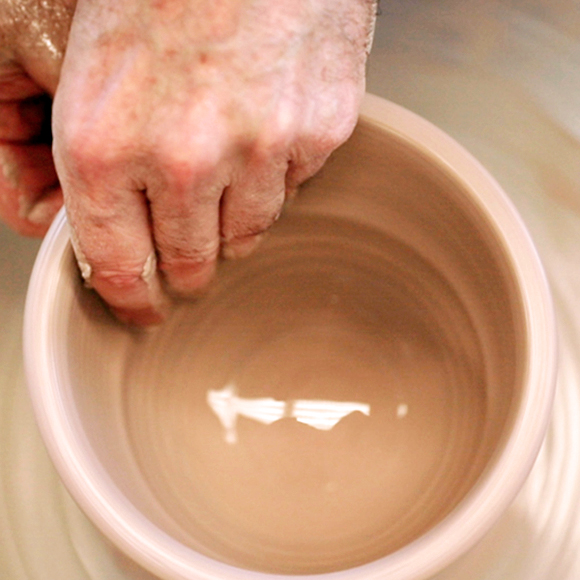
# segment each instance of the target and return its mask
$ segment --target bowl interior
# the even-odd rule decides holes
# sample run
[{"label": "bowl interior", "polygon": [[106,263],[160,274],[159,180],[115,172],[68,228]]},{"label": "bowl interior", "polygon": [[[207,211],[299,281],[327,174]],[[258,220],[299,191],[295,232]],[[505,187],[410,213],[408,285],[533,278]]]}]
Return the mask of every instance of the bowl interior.
[{"label": "bowl interior", "polygon": [[196,551],[241,568],[288,574],[318,573],[349,568],[390,554],[426,533],[457,508],[496,458],[510,430],[522,389],[527,347],[521,301],[510,258],[489,217],[456,174],[399,135],[363,119],[351,139],[303,189],[254,256],[221,265],[217,281],[196,301],[177,305],[167,323],[149,333],[130,332],[112,319],[97,297],[82,287],[70,248],[64,253],[49,325],[55,345],[55,374],[72,428],[87,450],[95,472],[159,529]]}]

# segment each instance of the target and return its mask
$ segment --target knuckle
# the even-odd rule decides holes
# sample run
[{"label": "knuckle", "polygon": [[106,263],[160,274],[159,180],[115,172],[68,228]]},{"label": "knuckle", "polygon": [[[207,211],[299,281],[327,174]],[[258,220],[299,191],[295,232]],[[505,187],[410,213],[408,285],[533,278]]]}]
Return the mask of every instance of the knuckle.
[{"label": "knuckle", "polygon": [[[87,181],[93,180],[111,167],[119,156],[119,150],[123,149],[122,145],[117,145],[113,134],[105,132],[97,128],[88,128],[83,123],[69,122],[60,135],[60,139],[55,140],[55,148],[59,157],[69,171],[78,178]],[[107,142],[106,148],[102,145]]]},{"label": "knuckle", "polygon": [[259,125],[257,132],[253,134],[253,138],[251,144],[251,151],[254,157],[261,161],[270,160],[273,158],[286,157],[289,150],[299,134],[302,121],[302,113],[295,105],[287,100],[282,100],[273,111],[263,118]]},{"label": "knuckle", "polygon": [[124,256],[118,252],[109,252],[110,248],[100,245],[87,249],[83,248],[80,253],[86,261],[90,264],[93,274],[93,278],[101,280],[109,283],[113,286],[117,286],[121,288],[131,286],[142,277],[147,259],[140,257],[140,252],[135,254],[131,257],[125,249],[123,252],[128,254]]},{"label": "knuckle", "polygon": [[79,178],[88,181],[98,181],[104,172],[130,168],[139,160],[142,153],[143,136],[138,134],[137,129],[126,115],[114,110],[105,110],[98,116],[92,108],[74,107],[68,115],[60,115],[58,122],[55,122],[54,148],[65,168]]},{"label": "knuckle", "polygon": [[301,140],[314,155],[327,155],[331,153],[345,142],[351,135],[358,121],[358,102],[353,98],[346,98],[334,107],[328,107],[328,112],[320,116],[314,124],[306,131]]},{"label": "knuckle", "polygon": [[201,119],[185,115],[185,121],[180,125],[174,123],[160,122],[151,135],[151,152],[166,187],[179,192],[206,185],[215,181],[219,170],[227,155],[228,148],[231,144],[233,137],[227,134],[222,123],[212,117]]},{"label": "knuckle", "polygon": [[177,270],[183,267],[189,267],[196,264],[203,264],[211,262],[216,259],[219,249],[219,240],[206,240],[198,243],[179,247],[174,247],[164,248],[161,256],[159,268],[165,272]]},{"label": "knuckle", "polygon": [[251,213],[245,212],[234,215],[224,224],[222,234],[223,240],[227,243],[237,238],[242,238],[260,234],[268,230],[274,224],[278,217],[281,209],[277,206],[269,211],[258,211]]},{"label": "knuckle", "polygon": [[128,268],[125,270],[118,266],[111,268],[95,268],[89,280],[90,285],[102,296],[105,301],[115,308],[134,308],[140,305],[147,305],[149,301],[148,293],[149,295],[148,284],[144,281],[142,267],[138,270],[134,268]]},{"label": "knuckle", "polygon": [[320,155],[329,154],[343,144],[349,138],[353,131],[356,124],[356,116],[349,118],[344,118],[327,129],[320,130],[316,136],[312,139],[314,146],[315,152]]},{"label": "knuckle", "polygon": [[93,282],[99,282],[106,285],[113,290],[116,290],[120,292],[126,292],[134,290],[141,282],[141,271],[137,272],[122,271],[118,269],[112,270],[96,270],[93,275]]},{"label": "knuckle", "polygon": [[194,187],[198,187],[208,182],[214,178],[218,167],[219,161],[213,153],[209,152],[198,151],[194,153],[191,149],[183,149],[170,146],[162,149],[156,154],[160,168],[161,173],[164,177],[165,185],[173,191],[177,193],[182,192],[189,192]]},{"label": "knuckle", "polygon": [[253,149],[254,157],[263,161],[267,161],[273,158],[285,157],[287,152],[290,148],[295,138],[296,133],[293,127],[276,127],[268,128],[261,132],[254,145]]},{"label": "knuckle", "polygon": [[337,122],[328,121],[319,123],[316,127],[303,134],[292,149],[291,162],[294,172],[298,171],[301,176],[299,182],[314,174],[324,163],[333,152],[346,142],[351,135],[357,123],[357,114],[341,117]]},{"label": "knuckle", "polygon": [[172,292],[178,295],[187,296],[207,286],[214,275],[216,265],[217,251],[213,246],[208,246],[195,252],[174,252],[164,256],[161,261],[160,266],[161,271],[169,285]]}]

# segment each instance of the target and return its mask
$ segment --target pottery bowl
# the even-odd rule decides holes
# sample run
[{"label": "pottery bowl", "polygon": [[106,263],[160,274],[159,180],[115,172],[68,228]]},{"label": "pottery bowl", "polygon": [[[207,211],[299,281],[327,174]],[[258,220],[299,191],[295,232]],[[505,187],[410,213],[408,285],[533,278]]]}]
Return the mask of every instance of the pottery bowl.
[{"label": "pottery bowl", "polygon": [[145,569],[165,579],[245,580],[312,575],[322,578],[412,580],[429,577],[472,547],[504,512],[526,479],[542,442],[550,414],[555,378],[555,332],[549,292],[535,249],[513,206],[493,179],[462,147],[429,123],[391,103],[367,95],[356,131],[300,193],[252,257],[220,264],[217,280],[199,300],[176,305],[166,323],[148,333],[131,330],[116,322],[94,293],[83,287],[72,252],[64,213],[58,217],[43,243],[30,283],[25,316],[25,363],[30,392],[41,433],[60,476],[79,505],[110,540]]}]

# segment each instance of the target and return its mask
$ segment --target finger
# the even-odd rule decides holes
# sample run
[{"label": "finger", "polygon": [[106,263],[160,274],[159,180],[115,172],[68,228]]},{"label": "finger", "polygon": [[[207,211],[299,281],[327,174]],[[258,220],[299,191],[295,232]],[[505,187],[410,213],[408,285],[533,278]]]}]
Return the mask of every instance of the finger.
[{"label": "finger", "polygon": [[334,107],[330,106],[322,107],[311,107],[310,112],[304,114],[301,128],[297,131],[300,136],[293,143],[290,154],[290,161],[286,178],[287,192],[296,191],[300,185],[315,175],[323,166],[334,151],[348,140],[356,125],[358,117],[358,107],[363,93],[353,93],[347,89]]},{"label": "finger", "polygon": [[64,187],[68,218],[73,230],[72,241],[76,256],[83,276],[123,322],[139,326],[145,326],[162,322],[168,305],[157,272],[155,253],[151,237],[147,204],[143,193],[135,189],[121,191],[101,181],[89,188],[75,187]]},{"label": "finger", "polygon": [[261,240],[264,234],[278,218],[282,210],[286,191],[285,178],[287,163],[284,159],[277,162],[251,163],[246,166],[241,177],[233,182],[225,192],[222,200],[220,220],[221,224],[222,255],[227,258],[243,257],[249,254]]},{"label": "finger", "polygon": [[214,276],[219,248],[219,203],[226,182],[219,178],[217,170],[212,177],[198,179],[194,175],[176,177],[181,171],[171,171],[172,178],[162,187],[148,191],[155,243],[159,258],[159,265],[169,289],[177,295],[186,297],[193,295],[206,286]]},{"label": "finger", "polygon": [[3,62],[0,66],[0,100],[4,101],[25,99],[31,97],[37,97],[45,92],[19,65],[14,62]]},{"label": "finger", "polygon": [[0,142],[0,217],[11,227],[23,235],[39,237],[43,236],[62,204],[62,194],[54,167],[50,147],[46,145],[25,145],[6,142]]},{"label": "finger", "polygon": [[291,161],[288,166],[285,180],[286,184],[286,188],[290,197],[293,197],[299,186],[316,174],[323,166],[331,153],[324,153],[309,157],[302,160],[302,156],[296,156],[295,160]]}]

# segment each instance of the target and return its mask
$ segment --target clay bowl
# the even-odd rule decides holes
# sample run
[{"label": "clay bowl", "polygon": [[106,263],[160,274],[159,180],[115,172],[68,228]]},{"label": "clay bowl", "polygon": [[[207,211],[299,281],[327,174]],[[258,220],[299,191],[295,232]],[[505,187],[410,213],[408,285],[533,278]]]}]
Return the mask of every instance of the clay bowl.
[{"label": "clay bowl", "polygon": [[104,534],[139,564],[162,578],[234,580],[313,575],[322,578],[414,580],[432,575],[474,545],[506,509],[527,477],[544,437],[554,391],[555,332],[549,292],[538,257],[523,224],[499,186],[469,154],[436,127],[395,105],[368,95],[355,134],[305,187],[251,258],[221,264],[215,284],[197,301],[176,305],[168,321],[151,332],[135,332],[114,321],[96,295],[82,285],[72,253],[64,214],[55,221],[41,248],[30,283],[25,316],[25,362],[30,392],[41,431],[55,466],[73,497]]}]

